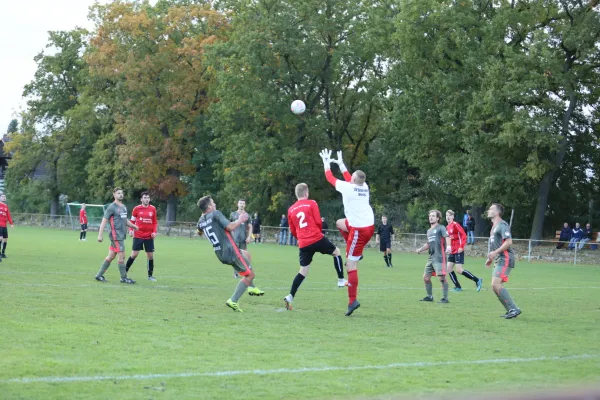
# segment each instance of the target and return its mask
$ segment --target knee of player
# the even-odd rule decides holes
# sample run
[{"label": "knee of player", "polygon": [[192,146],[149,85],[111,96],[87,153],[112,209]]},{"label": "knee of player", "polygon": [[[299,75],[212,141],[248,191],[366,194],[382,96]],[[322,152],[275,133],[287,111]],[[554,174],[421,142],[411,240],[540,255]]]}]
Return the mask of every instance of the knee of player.
[{"label": "knee of player", "polygon": [[336,227],[339,229],[347,230],[346,229],[345,219],[340,219],[336,221]]},{"label": "knee of player", "polygon": [[444,275],[438,275],[439,280],[441,283],[445,283],[446,281],[446,276]]},{"label": "knee of player", "polygon": [[149,260],[153,260],[153,253],[149,253],[151,252],[147,253],[147,259]]},{"label": "knee of player", "polygon": [[340,252],[339,248],[336,247],[336,248],[332,254],[332,256],[336,257],[341,255],[341,250]]},{"label": "knee of player", "polygon": [[425,274],[424,273],[423,278],[424,282],[426,283],[430,283],[431,281],[431,275]]},{"label": "knee of player", "polygon": [[503,284],[500,282],[492,282],[492,286],[491,284],[492,289],[495,293],[499,293],[502,289],[503,288]]}]

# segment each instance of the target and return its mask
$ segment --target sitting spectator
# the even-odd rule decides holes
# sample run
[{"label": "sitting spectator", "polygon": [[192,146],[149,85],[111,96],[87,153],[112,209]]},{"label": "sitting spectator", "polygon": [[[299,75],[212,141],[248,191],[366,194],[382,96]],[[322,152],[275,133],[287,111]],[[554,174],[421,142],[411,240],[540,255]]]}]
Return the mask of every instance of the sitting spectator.
[{"label": "sitting spectator", "polygon": [[572,231],[567,222],[565,222],[562,229],[561,230],[560,235],[559,242],[556,247],[557,249],[561,249],[563,248],[565,243],[564,242],[568,243],[571,239],[572,235]]},{"label": "sitting spectator", "polygon": [[583,236],[581,240],[580,239],[579,249],[582,250],[586,243],[591,241],[592,239],[593,232],[589,223],[588,224],[587,222],[586,227],[583,231]]},{"label": "sitting spectator", "polygon": [[580,223],[576,223],[575,229],[574,227],[572,231],[572,236],[569,243],[568,250],[572,250],[576,247],[578,242],[583,238],[583,231],[580,226]]}]

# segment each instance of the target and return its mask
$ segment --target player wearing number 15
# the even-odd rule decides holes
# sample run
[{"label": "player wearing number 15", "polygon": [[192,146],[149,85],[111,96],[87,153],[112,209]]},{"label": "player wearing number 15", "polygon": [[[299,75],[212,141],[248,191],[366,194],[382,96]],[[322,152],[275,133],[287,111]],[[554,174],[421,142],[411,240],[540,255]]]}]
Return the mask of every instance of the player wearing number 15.
[{"label": "player wearing number 15", "polygon": [[288,211],[288,220],[291,234],[298,239],[300,270],[294,279],[290,293],[284,299],[286,309],[291,310],[294,297],[299,287],[307,275],[314,255],[317,251],[322,254],[332,255],[334,258],[334,267],[338,276],[338,287],[344,287],[346,283],[344,279],[340,250],[326,238],[322,232],[322,224],[321,217],[318,205],[315,200],[308,200],[309,194],[308,186],[304,183],[296,184],[295,193],[298,201],[291,206]]},{"label": "player wearing number 15", "polygon": [[243,295],[247,288],[250,295],[262,295],[265,293],[254,286],[253,282],[255,275],[250,264],[250,255],[247,251],[239,249],[230,233],[248,220],[248,213],[241,214],[236,221],[230,222],[221,212],[217,210],[216,205],[210,196],[205,196],[200,198],[197,204],[202,213],[197,225],[198,233],[200,235],[204,234],[211,243],[218,259],[224,264],[233,266],[241,278],[231,298],[227,300],[226,305],[236,312],[242,312],[237,301]]}]

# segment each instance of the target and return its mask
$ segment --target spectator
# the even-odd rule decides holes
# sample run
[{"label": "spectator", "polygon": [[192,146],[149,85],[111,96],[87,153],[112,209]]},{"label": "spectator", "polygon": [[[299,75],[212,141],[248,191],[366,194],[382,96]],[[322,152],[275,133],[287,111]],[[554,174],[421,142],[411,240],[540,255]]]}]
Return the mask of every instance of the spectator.
[{"label": "spectator", "polygon": [[569,250],[573,250],[577,244],[583,237],[583,233],[584,233],[580,226],[580,223],[576,223],[576,224],[575,228],[573,228],[571,237],[568,248]]},{"label": "spectator", "polygon": [[582,250],[586,243],[591,241],[592,239],[593,231],[592,231],[590,223],[586,223],[586,227],[583,231],[583,236],[581,240],[580,239],[579,249]]},{"label": "spectator", "polygon": [[254,213],[254,218],[251,223],[252,225],[252,233],[254,237],[254,243],[261,243],[261,224],[262,226],[261,220],[258,214],[259,213]]},{"label": "spectator", "polygon": [[465,231],[466,233],[467,231],[467,225],[468,219],[470,215],[470,211],[468,210],[466,210],[464,215],[463,216],[462,226]]},{"label": "spectator", "polygon": [[560,233],[559,242],[556,247],[557,249],[561,249],[565,246],[564,245],[566,241],[568,243],[571,239],[572,235],[572,231],[567,222],[565,222],[562,229]]},{"label": "spectator", "polygon": [[473,216],[468,213],[467,216],[466,228],[467,234],[467,244],[475,245],[475,238],[474,234],[475,226],[475,221]]},{"label": "spectator", "polygon": [[326,221],[325,217],[323,217],[321,218],[322,222],[322,233],[325,235],[327,235],[328,231],[328,225]]},{"label": "spectator", "polygon": [[282,214],[279,227],[280,226],[281,227],[279,241],[279,245],[287,245],[287,241],[288,231],[289,225],[287,217],[285,214]]}]

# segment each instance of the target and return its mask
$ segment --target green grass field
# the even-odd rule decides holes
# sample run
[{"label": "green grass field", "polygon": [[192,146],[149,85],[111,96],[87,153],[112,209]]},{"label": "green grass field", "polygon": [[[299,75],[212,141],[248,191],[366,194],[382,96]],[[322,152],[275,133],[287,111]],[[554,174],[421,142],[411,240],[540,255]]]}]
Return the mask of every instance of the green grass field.
[{"label": "green grass field", "polygon": [[[466,291],[450,295],[450,305],[418,302],[425,295],[421,276],[427,256],[395,253],[393,269],[385,268],[380,252],[368,251],[360,267],[359,298],[363,306],[350,317],[345,317],[347,291],[337,288],[331,257],[316,255],[309,277],[299,290],[292,312],[284,311],[282,302],[297,271],[297,248],[268,245],[250,245],[258,286],[267,292],[261,299],[245,296],[239,301],[245,313],[234,313],[224,305],[235,287],[231,267],[220,264],[204,239],[158,237],[155,272],[158,283],[147,282],[144,258],[138,258],[129,275],[139,282],[132,286],[119,284],[116,261],[107,272],[108,284],[97,283],[93,278],[106,254],[107,243],[96,243],[96,233],[90,231],[87,242],[78,242],[78,232],[20,227],[11,230],[7,258],[0,265],[0,399],[26,398],[171,399],[193,398],[212,399],[257,398],[263,399],[358,398],[380,398],[455,393],[478,393],[568,386],[598,382],[600,375],[600,267],[518,263],[507,286],[524,313],[515,321],[498,318],[505,311],[489,288],[491,272],[483,266],[483,259],[467,259],[467,269],[485,278],[485,289],[478,294],[469,280],[461,279]],[[434,297],[440,298],[439,283],[434,285]]]}]

